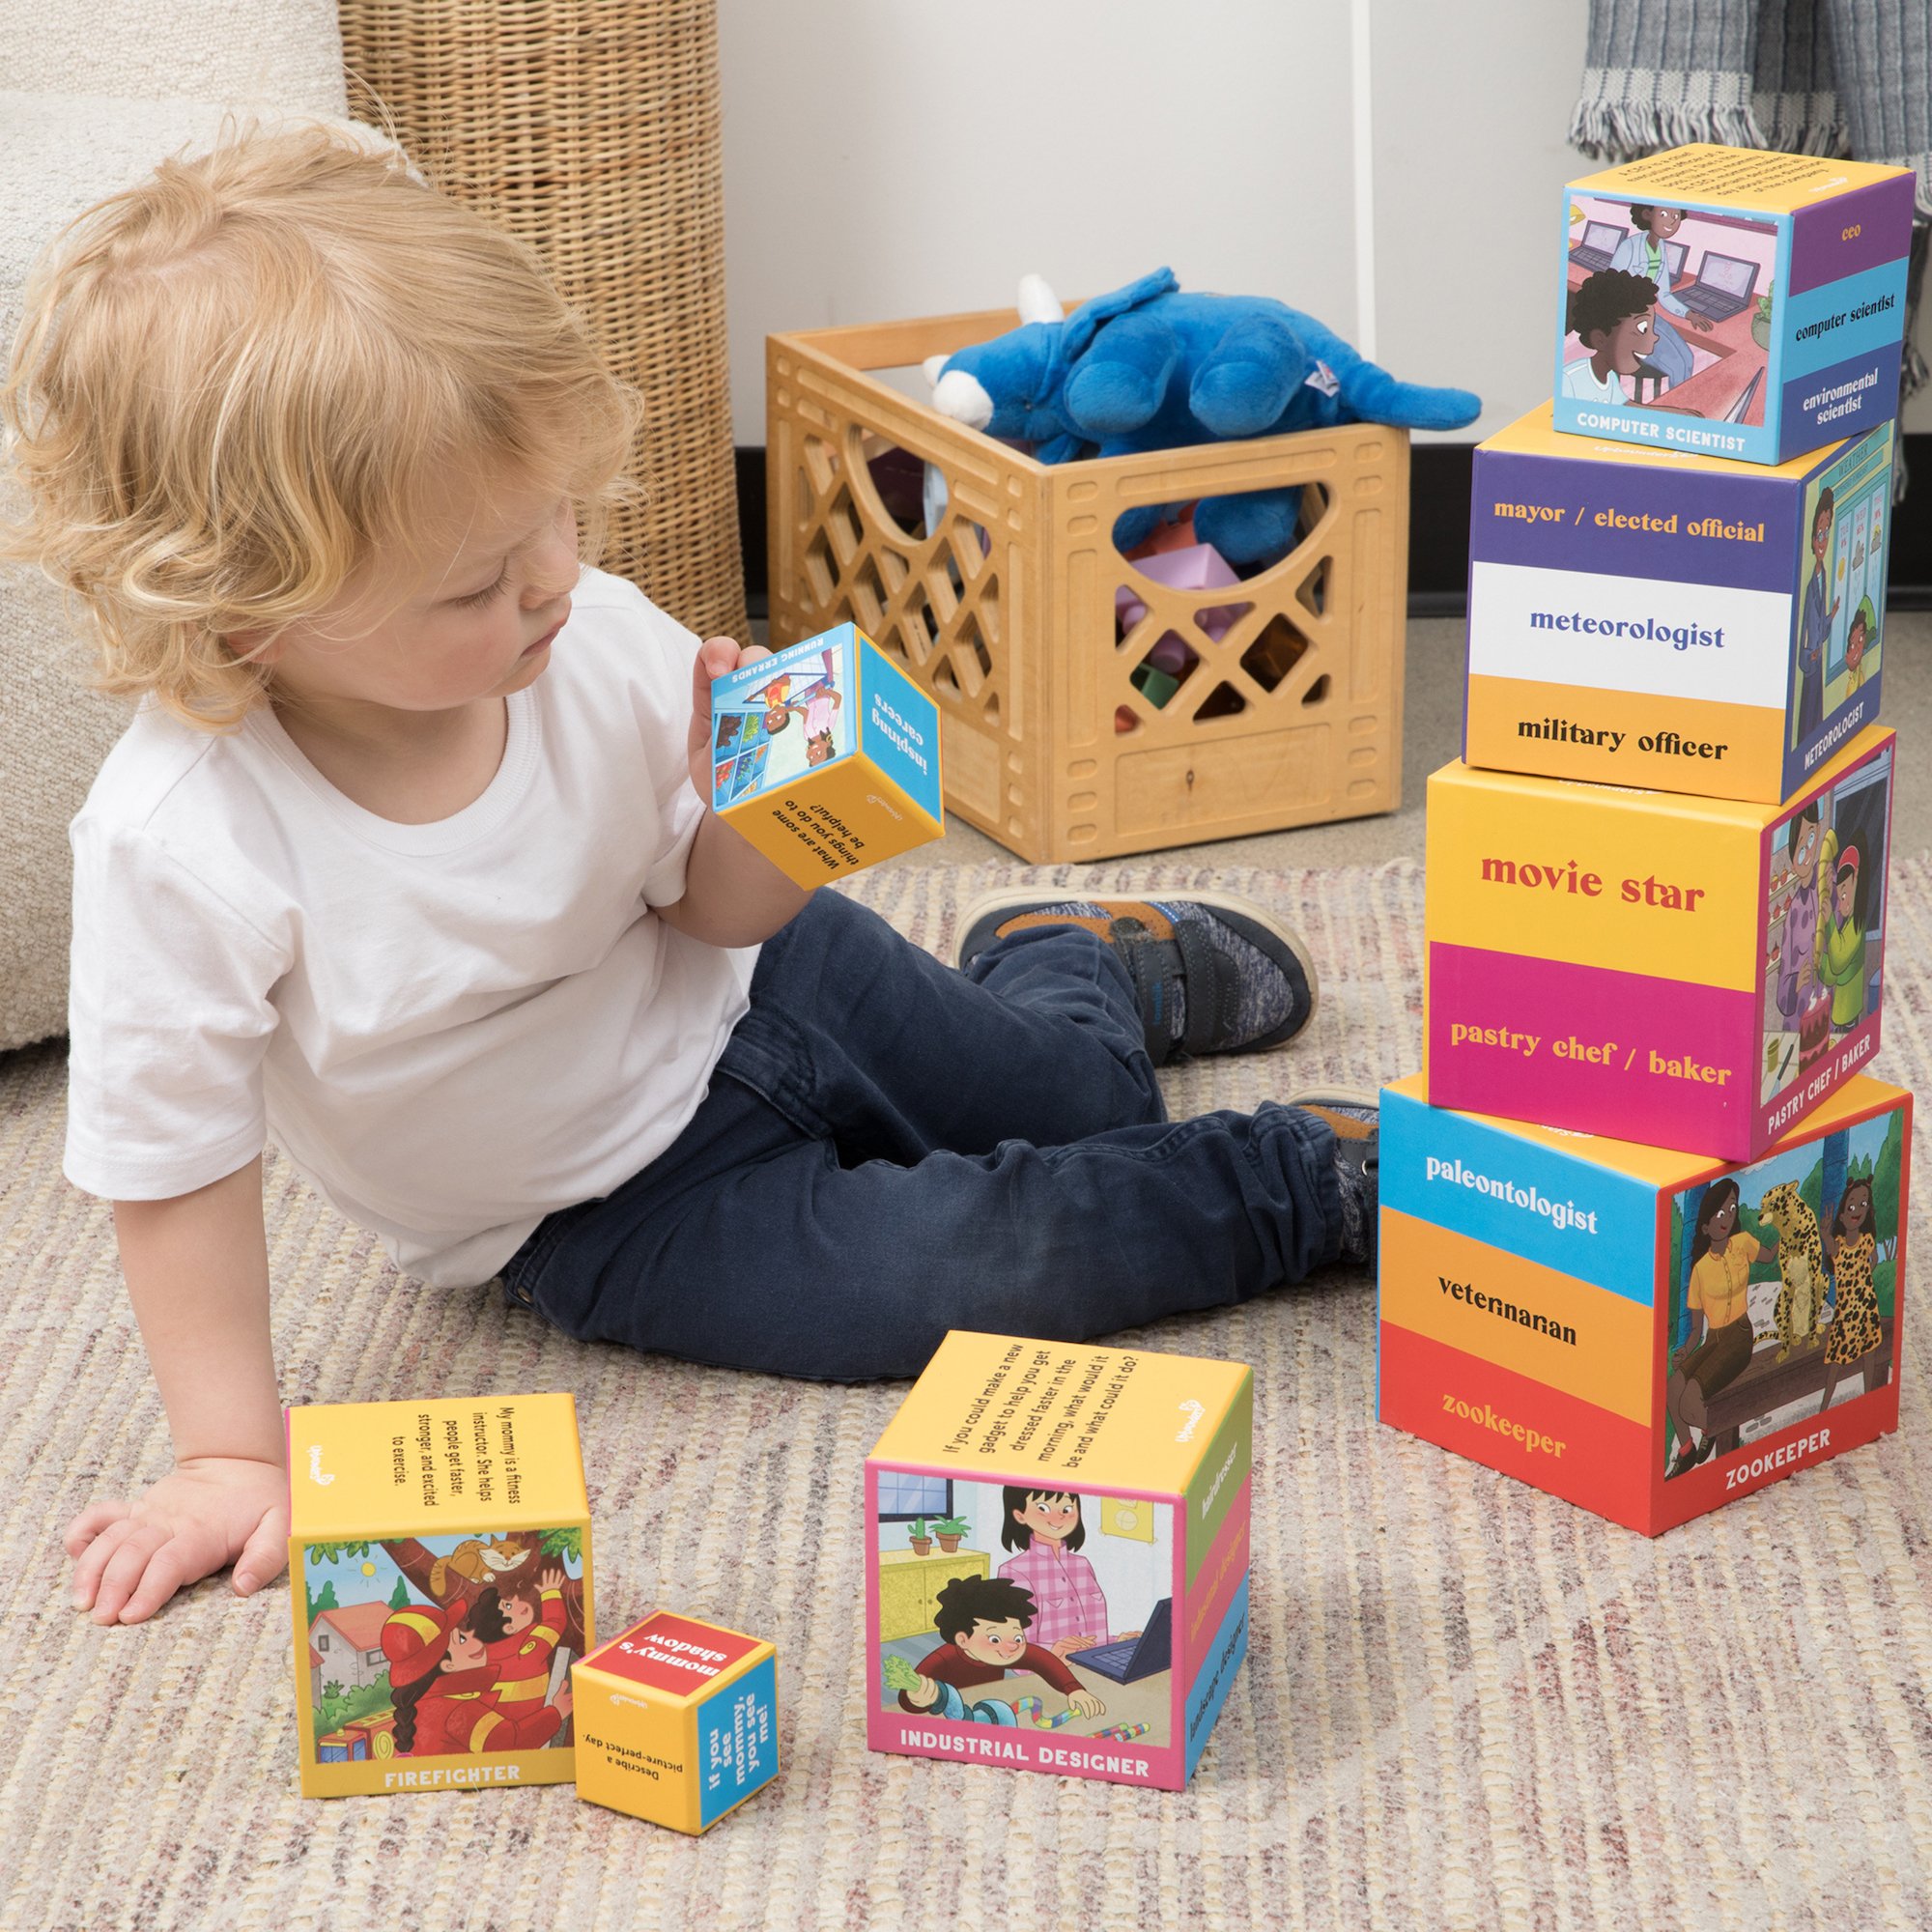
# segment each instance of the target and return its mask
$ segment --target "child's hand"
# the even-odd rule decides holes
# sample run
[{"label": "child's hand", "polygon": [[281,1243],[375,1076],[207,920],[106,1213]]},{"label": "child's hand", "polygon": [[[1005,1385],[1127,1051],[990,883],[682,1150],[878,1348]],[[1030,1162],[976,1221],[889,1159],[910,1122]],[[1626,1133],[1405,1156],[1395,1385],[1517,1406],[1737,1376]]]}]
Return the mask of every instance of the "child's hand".
[{"label": "child's hand", "polygon": [[939,1699],[940,1688],[937,1681],[916,1672],[916,1686],[905,1690],[904,1693],[911,1703],[922,1709],[929,1708]]},{"label": "child's hand", "polygon": [[705,640],[694,664],[693,716],[688,744],[688,764],[695,789],[707,806],[712,800],[714,760],[711,687],[713,680],[739,667],[773,655],[768,649],[757,645],[741,646],[728,638],[719,637]]},{"label": "child's hand", "polygon": [[1105,1706],[1098,1696],[1090,1691],[1080,1690],[1068,1696],[1068,1708],[1082,1718],[1090,1719],[1105,1715]]},{"label": "child's hand", "polygon": [[246,1460],[211,1458],[185,1461],[131,1505],[113,1500],[90,1505],[68,1525],[63,1544],[75,1562],[71,1597],[76,1609],[90,1609],[97,1624],[133,1624],[149,1618],[182,1588],[233,1564],[235,1593],[247,1597],[274,1579],[284,1567],[289,1527],[287,1474],[282,1465]]},{"label": "child's hand", "polygon": [[1095,1647],[1106,1640],[1103,1636],[1085,1634],[1061,1639],[1049,1647],[1052,1653],[1063,1660],[1081,1650]]},{"label": "child's hand", "polygon": [[564,1572],[560,1567],[553,1565],[545,1567],[539,1574],[540,1590],[561,1592],[564,1580]]},{"label": "child's hand", "polygon": [[574,1695],[569,1684],[560,1687],[552,1700],[553,1705],[564,1719],[568,1719],[574,1707]]}]

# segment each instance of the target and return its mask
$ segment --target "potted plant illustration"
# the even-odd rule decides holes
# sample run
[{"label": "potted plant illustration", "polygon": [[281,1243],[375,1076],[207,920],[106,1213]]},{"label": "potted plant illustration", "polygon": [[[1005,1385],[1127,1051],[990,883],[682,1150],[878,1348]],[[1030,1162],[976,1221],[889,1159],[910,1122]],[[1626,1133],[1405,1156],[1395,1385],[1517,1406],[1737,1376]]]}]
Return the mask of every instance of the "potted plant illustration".
[{"label": "potted plant illustration", "polygon": [[967,1535],[970,1525],[965,1520],[956,1517],[936,1521],[932,1526],[942,1552],[949,1554],[955,1552],[963,1536]]},{"label": "potted plant illustration", "polygon": [[1753,341],[1761,348],[1768,350],[1770,346],[1773,309],[1772,290],[1769,286],[1755,300],[1750,329]]},{"label": "potted plant illustration", "polygon": [[908,1534],[910,1545],[915,1554],[923,1558],[931,1552],[932,1539],[928,1531],[926,1519],[922,1515],[909,1525]]}]

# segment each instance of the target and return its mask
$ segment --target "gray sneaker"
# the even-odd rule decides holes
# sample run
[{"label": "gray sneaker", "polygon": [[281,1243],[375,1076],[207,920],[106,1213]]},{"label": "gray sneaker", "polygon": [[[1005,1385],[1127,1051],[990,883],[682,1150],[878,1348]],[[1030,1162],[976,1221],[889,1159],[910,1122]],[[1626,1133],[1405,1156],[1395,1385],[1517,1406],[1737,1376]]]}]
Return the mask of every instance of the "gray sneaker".
[{"label": "gray sneaker", "polygon": [[1282,1104],[1297,1107],[1321,1119],[1335,1134],[1335,1163],[1344,1223],[1339,1260],[1376,1272],[1378,1251],[1378,1097],[1365,1090],[1336,1089],[1310,1091],[1289,1096]]},{"label": "gray sneaker", "polygon": [[1120,953],[1136,986],[1148,1052],[1157,1065],[1179,1057],[1271,1050],[1293,1039],[1314,1015],[1319,990],[1315,966],[1302,939],[1261,905],[1234,895],[1205,893],[1163,899],[1050,899],[1030,889],[1007,889],[975,901],[962,916],[956,964],[964,968],[1001,938],[1048,925],[1085,928]]}]

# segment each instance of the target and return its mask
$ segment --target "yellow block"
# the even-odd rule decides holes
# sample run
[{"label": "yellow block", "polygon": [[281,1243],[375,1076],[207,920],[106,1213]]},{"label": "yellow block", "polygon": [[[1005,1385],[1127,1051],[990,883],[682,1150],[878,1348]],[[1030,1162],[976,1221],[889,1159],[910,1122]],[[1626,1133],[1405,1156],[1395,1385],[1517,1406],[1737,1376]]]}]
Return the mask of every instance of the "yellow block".
[{"label": "yellow block", "polygon": [[1175,1496],[1185,1493],[1223,1420],[1240,1400],[1251,1371],[1237,1363],[1122,1348],[952,1331],[946,1337],[872,1451],[872,1461],[931,1469],[1023,1470],[1030,1483],[1064,1482],[1068,1489]]},{"label": "yellow block", "polygon": [[1774,215],[1787,215],[1898,176],[1900,168],[1880,164],[1735,148],[1718,144],[1692,143],[1606,169],[1569,183],[1567,192],[1604,195],[1638,201],[1694,202]]},{"label": "yellow block", "polygon": [[756,795],[726,807],[719,815],[751,844],[799,885],[812,887],[852,872],[943,836],[945,830],[877,770],[862,753],[807,774],[781,791]]},{"label": "yellow block", "polygon": [[1545,456],[1574,461],[1623,463],[1653,469],[1668,467],[1733,477],[1747,474],[1755,481],[1800,481],[1825,466],[1850,439],[1809,449],[1776,466],[1743,464],[1734,459],[1708,456],[1556,431],[1553,426],[1553,405],[1548,401],[1483,440],[1485,452]]},{"label": "yellow block", "polygon": [[584,1520],[588,1514],[574,1400],[568,1393],[298,1406],[288,1409],[293,1541],[324,1543],[402,1531],[420,1536],[465,1531],[552,1528]]},{"label": "yellow block", "polygon": [[[446,1588],[438,1572],[451,1562],[473,1584],[508,1537],[523,1551],[544,1531],[577,1531],[579,1608],[585,1640],[594,1640],[591,1528],[573,1398],[566,1393],[297,1406],[287,1412],[292,1505],[290,1566],[299,1776],[304,1797],[332,1797],[563,1782],[573,1777],[574,1748],[561,1743],[526,1750],[474,1749],[437,1755],[398,1754],[387,1731],[373,1734],[369,1761],[322,1762],[317,1739],[308,1591],[324,1579],[343,1582],[345,1596],[376,1572],[382,1545],[410,1580],[408,1606],[393,1608],[384,1586],[317,1617],[353,1620],[348,1639],[388,1669],[382,1654],[386,1633],[439,1645],[445,1640],[440,1610],[426,1596],[450,1604],[464,1599],[462,1587]],[[495,1715],[504,1700],[493,1693],[477,1697],[478,1715]],[[352,1547],[371,1547],[365,1574]],[[438,1559],[425,1580],[415,1566]]]},{"label": "yellow block", "polygon": [[693,1835],[701,1833],[772,1780],[779,1774],[778,1709],[774,1647],[764,1639],[671,1612],[655,1611],[572,1666],[579,1798]]},{"label": "yellow block", "polygon": [[1654,1399],[1654,1311],[1652,1307],[1386,1207],[1380,1222],[1380,1314],[1387,1321],[1647,1426]]},{"label": "yellow block", "polygon": [[[1782,780],[1781,738],[1786,714],[1781,707],[1748,706],[1665,695],[1566,686],[1556,679],[1537,681],[1478,674],[1469,677],[1464,756],[1471,765],[1508,770],[1561,761],[1567,777],[1599,783],[1651,786],[1673,790],[1721,768],[1724,787],[1770,797],[1776,794]],[[1515,728],[1520,722],[1584,715],[1596,732],[1622,732],[1621,748],[1522,739]],[[1674,752],[1644,752],[1641,741],[1657,731],[1662,696],[1667,696],[1669,727],[1683,743],[1723,747],[1720,766]]]},{"label": "yellow block", "polygon": [[1775,808],[1475,769],[1458,760],[1429,780],[1427,819],[1428,941],[1747,990],[1757,983],[1762,838]]}]

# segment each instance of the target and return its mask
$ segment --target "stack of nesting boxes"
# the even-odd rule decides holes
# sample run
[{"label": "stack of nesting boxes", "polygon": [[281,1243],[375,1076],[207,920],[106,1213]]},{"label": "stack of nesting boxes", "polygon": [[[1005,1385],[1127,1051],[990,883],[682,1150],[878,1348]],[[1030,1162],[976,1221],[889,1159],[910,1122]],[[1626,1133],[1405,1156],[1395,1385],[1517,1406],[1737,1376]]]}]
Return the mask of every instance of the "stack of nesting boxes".
[{"label": "stack of nesting boxes", "polygon": [[1475,452],[1464,756],[1431,779],[1428,807],[1426,1072],[1384,1091],[1379,1404],[1383,1420],[1650,1534],[1894,1427],[1912,1099],[1861,1072],[1879,1043],[1894,739],[1878,724],[1893,434],[1914,185],[1902,170],[1694,145],[1587,178],[1565,189],[1555,398]]}]

